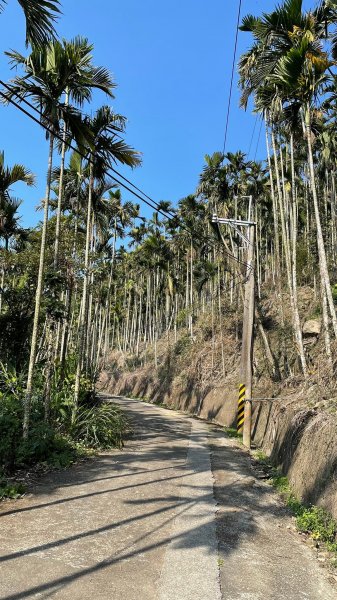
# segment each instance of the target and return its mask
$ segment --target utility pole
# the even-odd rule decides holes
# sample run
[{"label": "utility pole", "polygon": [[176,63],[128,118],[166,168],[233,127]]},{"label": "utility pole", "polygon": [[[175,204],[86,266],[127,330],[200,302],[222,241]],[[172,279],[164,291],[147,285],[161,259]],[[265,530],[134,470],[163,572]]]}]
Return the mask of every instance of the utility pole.
[{"label": "utility pole", "polygon": [[[245,405],[243,435],[243,442],[246,447],[251,448],[252,401],[252,391],[254,324],[255,302],[255,271],[254,267],[255,255],[255,231],[256,223],[250,220],[251,211],[252,197],[249,195],[249,203],[248,220],[230,219],[221,218],[214,214],[212,218],[213,223],[228,225],[233,228],[242,240],[247,248],[247,265],[244,298],[244,310],[243,317],[241,358],[240,375],[241,378],[240,385],[245,387]],[[246,228],[247,235],[243,234],[240,228]]]},{"label": "utility pole", "polygon": [[243,329],[242,334],[241,371],[241,383],[245,384],[246,388],[245,403],[245,412],[243,434],[243,442],[246,447],[251,448],[252,399],[252,385],[253,363],[253,345],[255,302],[255,281],[254,258],[255,234],[255,223],[248,224],[248,237],[249,241],[247,257],[247,271],[245,287],[244,302]]}]

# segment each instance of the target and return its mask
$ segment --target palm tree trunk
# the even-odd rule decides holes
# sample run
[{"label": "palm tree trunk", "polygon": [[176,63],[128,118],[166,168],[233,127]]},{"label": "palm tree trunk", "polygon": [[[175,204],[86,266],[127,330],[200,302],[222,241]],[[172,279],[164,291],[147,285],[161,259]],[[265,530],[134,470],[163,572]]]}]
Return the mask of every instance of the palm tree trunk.
[{"label": "palm tree trunk", "polygon": [[291,162],[292,186],[292,280],[293,302],[294,329],[303,372],[304,376],[307,377],[307,366],[304,351],[301,325],[300,320],[298,306],[297,277],[297,206],[296,201],[295,178],[294,153],[293,140],[293,136],[291,133],[290,146]]},{"label": "palm tree trunk", "polygon": [[326,290],[324,286],[325,285],[321,285],[322,310],[323,329],[324,333],[324,337],[326,353],[329,365],[331,370],[332,370],[333,365],[332,361],[331,346],[330,334],[329,329],[329,322],[327,304]]},{"label": "palm tree trunk", "polygon": [[309,167],[312,193],[314,205],[314,210],[317,234],[317,242],[319,258],[319,263],[321,280],[321,284],[325,286],[326,290],[326,296],[332,320],[332,323],[335,336],[337,339],[337,323],[336,312],[333,299],[328,269],[325,249],[320,216],[316,184],[313,158],[311,134],[311,118],[310,107],[307,106],[305,118],[305,125],[307,142]]},{"label": "palm tree trunk", "polygon": [[[298,310],[297,291],[296,256],[296,249],[297,227],[293,232],[293,254],[291,255],[289,232],[286,222],[285,213],[286,209],[285,198],[285,189],[282,195],[281,189],[276,151],[275,138],[272,132],[273,148],[278,191],[279,207],[280,215],[281,219],[282,237],[285,259],[290,301],[292,313],[293,326],[298,355],[299,355],[304,376],[307,376],[307,370],[303,346],[300,319]],[[293,187],[294,185],[294,173],[293,175]]]},{"label": "palm tree trunk", "polygon": [[0,315],[2,311],[2,299],[4,286],[5,276],[5,269],[4,266],[1,270],[1,276],[0,293]]},{"label": "palm tree trunk", "polygon": [[44,417],[45,423],[49,423],[50,411],[50,405],[52,382],[52,371],[53,349],[53,335],[55,331],[54,327],[54,323],[52,319],[49,319],[49,324],[47,325],[46,336],[46,364],[45,375],[44,398]]},{"label": "palm tree trunk", "polygon": [[28,372],[24,403],[23,437],[27,440],[29,432],[30,412],[33,383],[33,378],[37,346],[39,321],[42,293],[45,257],[45,253],[47,232],[49,209],[49,203],[51,187],[51,179],[53,155],[54,137],[51,133],[50,138],[48,164],[46,195],[44,202],[44,215],[41,239],[39,267],[35,300],[35,305],[33,325]]},{"label": "palm tree trunk", "polygon": [[[63,193],[64,171],[65,165],[66,143],[66,124],[64,121],[63,125],[61,157],[60,172],[59,182],[58,199],[56,218],[55,238],[54,255],[54,268],[56,269],[58,265],[58,260],[60,239],[61,219],[62,207]],[[67,89],[65,101],[65,105],[68,106],[69,100],[69,94]]]},{"label": "palm tree trunk", "polygon": [[91,217],[92,209],[92,196],[94,184],[94,167],[93,163],[94,157],[92,156],[90,163],[90,172],[89,187],[87,213],[85,255],[84,268],[84,274],[82,294],[82,309],[80,321],[78,351],[78,358],[75,382],[74,397],[74,401],[76,406],[78,405],[80,390],[80,384],[82,371],[83,353],[86,335],[88,304],[88,292],[89,270],[89,260],[91,241],[91,225],[92,221]]},{"label": "palm tree trunk", "polygon": [[73,282],[71,279],[68,291],[66,301],[66,311],[63,331],[61,348],[60,355],[60,361],[61,367],[60,372],[60,376],[61,382],[64,378],[65,372],[65,368],[68,346],[70,328],[71,318],[71,314],[73,294]]},{"label": "palm tree trunk", "polygon": [[334,263],[336,259],[336,242],[337,238],[336,233],[336,182],[335,180],[336,174],[334,169],[331,173],[331,231],[331,237],[332,255],[332,259]]},{"label": "palm tree trunk", "polygon": [[190,247],[190,336],[192,340],[193,338],[193,286],[193,247],[192,238],[191,236]]}]

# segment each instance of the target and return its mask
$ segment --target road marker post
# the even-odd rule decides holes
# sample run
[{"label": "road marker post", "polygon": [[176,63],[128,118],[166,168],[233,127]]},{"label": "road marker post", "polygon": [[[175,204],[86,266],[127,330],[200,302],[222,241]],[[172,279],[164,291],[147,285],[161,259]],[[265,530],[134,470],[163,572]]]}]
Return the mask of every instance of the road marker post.
[{"label": "road marker post", "polygon": [[244,424],[245,402],[245,399],[246,389],[244,384],[241,384],[239,387],[238,414],[237,412],[237,433],[242,435]]}]

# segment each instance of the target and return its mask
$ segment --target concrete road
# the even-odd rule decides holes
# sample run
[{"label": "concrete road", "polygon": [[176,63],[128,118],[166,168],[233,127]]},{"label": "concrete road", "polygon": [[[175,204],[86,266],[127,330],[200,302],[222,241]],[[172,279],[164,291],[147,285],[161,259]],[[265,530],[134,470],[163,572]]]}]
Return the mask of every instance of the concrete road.
[{"label": "concrete road", "polygon": [[133,420],[134,434],[123,451],[108,452],[68,470],[47,475],[21,500],[0,504],[0,599],[53,598],[60,600],[286,600],[337,600],[336,590],[328,583],[326,572],[320,568],[313,554],[289,528],[289,518],[268,485],[256,480],[250,468],[248,455],[220,433],[203,423],[174,412],[132,400],[119,399]]}]

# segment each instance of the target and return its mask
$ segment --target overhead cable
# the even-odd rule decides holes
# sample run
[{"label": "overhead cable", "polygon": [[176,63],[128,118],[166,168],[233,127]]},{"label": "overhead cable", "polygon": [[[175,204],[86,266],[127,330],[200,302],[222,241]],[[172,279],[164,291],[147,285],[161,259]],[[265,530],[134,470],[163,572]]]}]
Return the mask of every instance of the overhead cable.
[{"label": "overhead cable", "polygon": [[236,31],[235,36],[235,40],[233,56],[231,76],[228,101],[226,121],[225,130],[223,150],[223,154],[225,154],[229,124],[231,105],[233,87],[235,68],[237,51],[238,39],[239,28],[241,15],[242,1],[243,0],[239,0],[237,19]]},{"label": "overhead cable", "polygon": [[[120,186],[125,189],[133,195],[139,200],[166,218],[179,219],[176,213],[162,208],[159,204],[134,184],[111,166],[103,172]],[[9,98],[5,93],[0,90],[0,95],[8,102],[17,108],[23,113],[57,139],[62,142],[64,141],[61,135],[55,132],[52,127],[52,122],[47,116],[43,115],[43,122],[33,115],[12,98]],[[209,239],[201,236],[184,224],[180,219],[179,227],[184,230],[195,238],[215,248]],[[90,149],[86,155],[68,141],[66,146],[76,152],[83,158],[90,161],[90,157],[94,154]],[[19,100],[24,103],[38,114],[41,119],[42,113],[36,107],[25,98],[19,94],[15,93]],[[247,263],[239,259],[223,249],[224,254],[241,265],[247,267]],[[0,79],[0,84],[9,91],[13,92],[12,88]],[[46,125],[48,121],[50,125]]]}]

